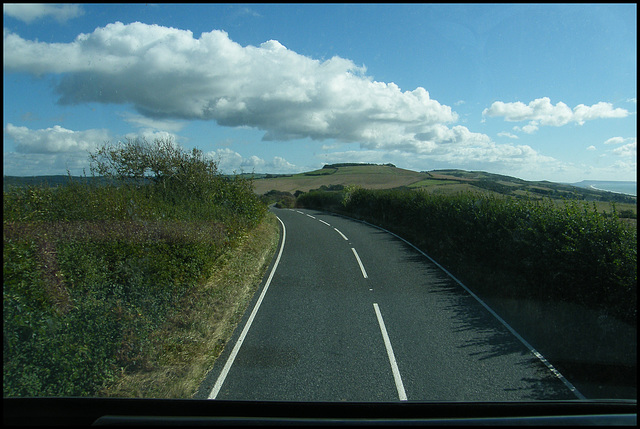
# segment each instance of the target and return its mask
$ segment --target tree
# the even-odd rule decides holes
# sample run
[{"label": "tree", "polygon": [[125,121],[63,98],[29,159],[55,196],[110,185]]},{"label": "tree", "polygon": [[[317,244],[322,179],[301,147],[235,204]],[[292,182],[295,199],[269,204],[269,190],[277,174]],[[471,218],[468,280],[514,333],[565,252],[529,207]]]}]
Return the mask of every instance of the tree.
[{"label": "tree", "polygon": [[91,170],[95,174],[120,181],[142,183],[148,180],[160,185],[165,189],[169,187],[178,187],[183,192],[199,193],[203,185],[209,184],[219,176],[217,162],[206,158],[201,150],[195,148],[190,152],[186,152],[170,138],[164,138],[156,139],[151,143],[146,140],[137,138],[118,142],[114,144],[107,142],[94,153],[90,154]]}]

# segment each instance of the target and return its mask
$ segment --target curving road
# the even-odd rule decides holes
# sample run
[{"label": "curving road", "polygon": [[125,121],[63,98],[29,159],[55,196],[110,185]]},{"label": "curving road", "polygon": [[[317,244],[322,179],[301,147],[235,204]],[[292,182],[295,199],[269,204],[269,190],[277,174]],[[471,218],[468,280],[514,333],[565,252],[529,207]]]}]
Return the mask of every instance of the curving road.
[{"label": "curving road", "polygon": [[201,387],[198,396],[213,399],[287,401],[506,401],[585,398],[534,349],[485,305],[425,255],[393,234],[360,222],[323,212],[273,208],[280,221],[284,240],[269,276],[234,336]]}]

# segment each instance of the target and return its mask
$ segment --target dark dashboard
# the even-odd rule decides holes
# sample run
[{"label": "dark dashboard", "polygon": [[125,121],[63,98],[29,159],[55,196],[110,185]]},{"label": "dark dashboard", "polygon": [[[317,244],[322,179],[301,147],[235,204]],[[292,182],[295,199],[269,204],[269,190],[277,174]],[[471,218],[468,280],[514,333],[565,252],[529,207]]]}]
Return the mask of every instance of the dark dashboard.
[{"label": "dark dashboard", "polygon": [[242,401],[98,398],[3,398],[3,426],[38,425],[43,426],[138,425],[220,426],[406,426],[479,425],[637,425],[637,400],[546,401],[493,403],[446,402],[352,403],[247,402]]}]

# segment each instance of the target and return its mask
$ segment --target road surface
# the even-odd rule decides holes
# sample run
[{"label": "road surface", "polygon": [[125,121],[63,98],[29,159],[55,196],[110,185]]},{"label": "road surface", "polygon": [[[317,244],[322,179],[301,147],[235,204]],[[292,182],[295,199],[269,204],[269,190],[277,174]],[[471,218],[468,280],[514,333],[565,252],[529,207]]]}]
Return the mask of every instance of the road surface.
[{"label": "road surface", "polygon": [[283,236],[276,261],[233,337],[202,386],[197,396],[213,399],[272,401],[508,401],[573,399],[585,398],[518,334],[446,272],[410,244],[383,230],[348,218],[312,210],[273,208],[280,220]]}]

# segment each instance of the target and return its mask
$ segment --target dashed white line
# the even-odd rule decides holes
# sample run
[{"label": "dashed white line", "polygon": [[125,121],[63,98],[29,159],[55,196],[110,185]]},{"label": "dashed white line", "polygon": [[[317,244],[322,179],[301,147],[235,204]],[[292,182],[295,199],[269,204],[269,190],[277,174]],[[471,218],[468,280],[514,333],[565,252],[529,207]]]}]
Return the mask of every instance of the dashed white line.
[{"label": "dashed white line", "polygon": [[332,226],[330,224],[320,219],[318,219],[319,221],[328,226]]},{"label": "dashed white line", "polygon": [[345,241],[348,241],[348,238],[340,231],[336,228],[333,229],[340,234]]},{"label": "dashed white line", "polygon": [[365,221],[361,222],[384,231],[394,236],[403,241],[415,249],[438,267],[456,282],[480,304],[492,315],[527,348],[535,356],[579,399],[583,400],[587,398],[571,383],[545,358],[530,344],[519,334],[503,319],[481,299],[452,274],[431,257],[407,240],[394,233],[383,228],[369,223]]},{"label": "dashed white line", "polygon": [[313,219],[317,219],[313,216],[308,214],[305,215]]},{"label": "dashed white line", "polygon": [[356,258],[362,272],[364,278],[368,278],[366,271],[355,249],[353,248],[351,248]]},{"label": "dashed white line", "polygon": [[264,288],[243,330],[217,380],[213,388],[208,397],[208,399],[215,399],[220,390],[246,336],[249,330],[259,308],[268,289],[280,260],[284,247],[286,236],[286,229],[284,224],[278,217],[283,229],[282,243],[276,260]]},{"label": "dashed white line", "polygon": [[373,304],[381,331],[386,349],[389,360],[392,368],[392,371],[398,394],[400,401],[406,401],[407,397],[400,374],[395,357],[391,344],[378,304],[375,303]]}]

